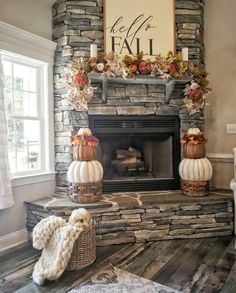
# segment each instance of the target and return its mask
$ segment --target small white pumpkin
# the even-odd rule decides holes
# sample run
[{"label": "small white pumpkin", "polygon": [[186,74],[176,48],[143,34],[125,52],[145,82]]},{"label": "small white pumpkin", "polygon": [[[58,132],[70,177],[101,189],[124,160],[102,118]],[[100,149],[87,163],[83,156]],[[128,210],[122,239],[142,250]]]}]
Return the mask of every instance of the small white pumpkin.
[{"label": "small white pumpkin", "polygon": [[103,71],[105,66],[104,65],[103,63],[98,63],[97,65],[97,69],[100,73],[101,72]]},{"label": "small white pumpkin", "polygon": [[80,128],[78,132],[78,135],[84,136],[88,136],[92,135],[92,133],[90,129],[88,128]]},{"label": "small white pumpkin", "polygon": [[200,129],[196,127],[194,128],[189,128],[187,132],[187,135],[197,135],[201,133]]},{"label": "small white pumpkin", "polygon": [[191,89],[195,89],[199,87],[199,86],[196,82],[192,82],[194,83],[191,83],[190,87]]},{"label": "small white pumpkin", "polygon": [[179,167],[179,173],[182,180],[195,181],[208,181],[211,179],[212,175],[212,167],[210,161],[206,158],[201,158],[199,159],[183,159],[180,164]]},{"label": "small white pumpkin", "polygon": [[92,161],[73,161],[70,165],[67,174],[67,178],[69,182],[74,183],[91,183],[101,181],[103,177],[103,167],[98,161],[94,160]]}]

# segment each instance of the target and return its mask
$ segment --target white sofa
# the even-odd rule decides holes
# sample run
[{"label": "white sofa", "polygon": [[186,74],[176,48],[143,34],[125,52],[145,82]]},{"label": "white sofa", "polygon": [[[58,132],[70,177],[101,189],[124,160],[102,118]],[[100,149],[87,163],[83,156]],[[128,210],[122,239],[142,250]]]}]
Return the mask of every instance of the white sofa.
[{"label": "white sofa", "polygon": [[235,236],[236,234],[236,146],[234,149],[233,147],[234,159],[234,178],[231,180],[230,187],[233,191],[234,197],[234,228],[235,226],[234,230]]}]

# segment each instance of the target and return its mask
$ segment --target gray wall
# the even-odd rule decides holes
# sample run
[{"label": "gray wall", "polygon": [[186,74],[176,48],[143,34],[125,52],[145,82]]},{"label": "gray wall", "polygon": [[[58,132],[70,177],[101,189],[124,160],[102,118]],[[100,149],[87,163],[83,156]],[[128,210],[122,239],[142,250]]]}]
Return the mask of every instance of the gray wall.
[{"label": "gray wall", "polygon": [[54,0],[0,0],[0,21],[6,22],[10,24],[25,30],[29,32],[34,33],[45,38],[50,39],[52,38],[51,11],[51,5]]},{"label": "gray wall", "polygon": [[207,151],[214,156],[222,157],[219,159],[215,159],[213,164],[214,170],[213,182],[214,186],[221,188],[229,188],[230,181],[233,177],[233,161],[226,158],[232,152],[232,148],[236,146],[236,134],[226,134],[226,123],[236,123],[236,109],[235,111],[236,92],[236,35],[235,31],[236,23],[235,13],[236,9],[236,0],[205,0],[205,16],[204,20],[205,24],[205,53],[206,67],[209,74],[210,85],[212,92],[208,100],[210,104],[206,109],[205,114],[205,124],[206,134],[208,138]]}]

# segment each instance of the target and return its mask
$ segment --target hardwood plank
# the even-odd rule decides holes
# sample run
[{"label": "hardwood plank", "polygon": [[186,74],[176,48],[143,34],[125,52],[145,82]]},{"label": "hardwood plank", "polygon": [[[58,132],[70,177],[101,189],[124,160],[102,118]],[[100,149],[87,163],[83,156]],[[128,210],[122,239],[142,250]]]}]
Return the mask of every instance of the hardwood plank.
[{"label": "hardwood plank", "polygon": [[155,280],[163,267],[164,267],[175,254],[177,254],[180,249],[185,245],[186,241],[187,240],[171,240],[170,242],[168,241],[164,241],[165,243],[165,247],[164,249],[160,248],[159,253],[155,259],[147,265],[142,275],[142,277],[149,279]]},{"label": "hardwood plank", "polygon": [[[110,257],[106,259],[102,262],[98,263],[98,265],[90,270],[86,276],[82,276],[78,279],[74,281],[74,283],[69,286],[68,290],[73,288],[77,286],[83,282],[94,274],[98,272],[98,270],[105,268],[109,263],[113,264],[114,266],[118,265],[119,262],[128,257],[141,245],[137,243],[136,244],[132,244],[127,247],[127,246],[123,249],[119,251]],[[62,292],[64,291],[60,291],[58,292]]]},{"label": "hardwood plank", "polygon": [[165,285],[175,289],[182,290],[184,286],[189,279],[192,279],[192,277],[197,269],[201,263],[202,260],[206,255],[211,244],[212,243],[214,243],[214,239],[204,239],[201,243],[196,249],[193,247],[188,247],[189,251],[186,255],[186,257],[182,262],[174,274],[173,274]]},{"label": "hardwood plank", "polygon": [[186,283],[183,288],[184,293],[199,293],[203,292],[202,289],[206,281],[210,275],[212,273],[213,269],[220,258],[221,258],[231,239],[231,237],[221,237],[219,238],[213,238],[213,243],[212,241],[210,245],[207,254],[202,260],[199,266],[196,270],[194,274],[192,276]]},{"label": "hardwood plank", "polygon": [[191,251],[197,249],[196,243],[197,241],[198,245],[200,245],[202,240],[195,240],[195,246],[196,248],[192,248],[192,250],[190,250],[190,248],[183,245],[179,247],[178,251],[174,254],[172,258],[164,265],[158,273],[157,277],[154,278],[154,281],[164,285],[168,283],[168,281],[172,276],[176,272],[183,262],[191,256]]},{"label": "hardwood plank", "polygon": [[[78,279],[68,288],[71,289],[77,286],[89,278],[94,274],[98,272],[98,270],[100,270],[104,268],[110,263],[114,266],[116,266],[122,261],[125,259],[129,258],[129,256],[133,254],[134,250],[135,252],[137,248],[140,247],[140,243],[133,243],[135,244],[130,244],[119,251],[113,255],[106,259],[102,262],[98,263],[98,265],[91,271],[89,271],[89,276],[83,276],[79,279]],[[62,293],[64,291],[58,291]]]},{"label": "hardwood plank", "polygon": [[141,253],[133,262],[133,263],[128,266],[127,269],[129,272],[140,276],[143,272],[144,271],[146,266],[152,261],[153,261],[158,253],[161,243],[158,241],[159,242],[154,242]]},{"label": "hardwood plank", "polygon": [[89,267],[79,271],[68,272],[64,272],[64,273],[57,282],[46,282],[45,285],[40,287],[32,282],[23,288],[22,288],[15,292],[21,293],[36,292],[56,292],[60,293],[61,292],[65,292],[70,290],[77,286],[84,281],[89,278],[99,270],[103,268],[110,263],[116,265],[119,261],[121,259],[136,250],[137,244],[130,244],[126,245],[115,245],[108,247],[99,247],[97,253],[97,258],[95,262]]},{"label": "hardwood plank", "polygon": [[37,255],[30,257],[25,258],[25,260],[23,260],[12,266],[7,270],[4,273],[0,274],[0,280],[5,277],[6,277],[11,274],[18,271],[27,266],[33,264],[37,263],[36,262],[39,258],[41,254],[41,252],[40,251]]},{"label": "hardwood plank", "polygon": [[186,293],[236,293],[236,259],[235,238],[230,237],[223,237],[204,239],[196,239],[172,240],[155,242],[115,245],[107,247],[97,247],[97,259],[91,266],[81,271],[65,272],[57,282],[46,282],[44,286],[38,286],[32,282],[31,276],[34,264],[37,258],[38,251],[33,249],[31,245],[21,246],[16,249],[11,249],[6,253],[0,253],[0,293],[18,292],[23,293],[35,292],[39,293],[44,292],[67,292],[89,278],[110,263],[116,266],[141,276],[169,286],[181,290]]},{"label": "hardwood plank", "polygon": [[216,265],[213,269],[212,272],[206,281],[201,289],[202,291],[200,292],[204,292],[211,293],[220,292],[223,287],[228,276],[236,259],[236,255],[229,253],[225,251],[222,256],[219,260]]},{"label": "hardwood plank", "polygon": [[31,260],[35,260],[40,256],[41,252],[33,248],[31,242],[28,243],[20,246],[16,248],[12,248],[8,250],[1,254],[0,259],[0,265],[1,263],[0,270],[0,279],[4,276],[21,268],[24,263],[31,262]]},{"label": "hardwood plank", "polygon": [[18,288],[26,284],[30,281],[31,276],[34,265],[34,262],[30,264],[25,266],[10,274],[0,279],[0,292],[6,293],[9,292],[13,292]]},{"label": "hardwood plank", "polygon": [[221,293],[235,293],[236,291],[236,283],[235,279],[236,275],[236,262],[234,262],[234,263],[229,274],[223,287],[221,291]]},{"label": "hardwood plank", "polygon": [[137,247],[135,251],[134,251],[118,263],[117,266],[118,267],[124,270],[128,270],[127,269],[135,260],[145,249],[151,245],[151,243],[140,243],[140,246]]},{"label": "hardwood plank", "polygon": [[[86,269],[84,270],[72,272],[65,272],[57,282],[46,282],[44,286],[39,286],[34,283],[31,278],[32,273],[33,269],[34,263],[27,266],[7,276],[0,280],[0,289],[4,292],[13,292],[19,290],[19,292],[57,292],[56,288],[62,286],[64,289],[63,282],[66,280],[76,278],[80,275],[84,273]],[[104,247],[98,248],[97,258],[96,263],[98,263],[104,259],[108,257],[115,252],[119,251],[125,245],[118,245],[116,246],[112,246],[108,249]],[[92,267],[86,268],[88,269]]]},{"label": "hardwood plank", "polygon": [[236,238],[234,237],[231,241],[229,245],[228,246],[226,251],[233,254],[236,254]]}]

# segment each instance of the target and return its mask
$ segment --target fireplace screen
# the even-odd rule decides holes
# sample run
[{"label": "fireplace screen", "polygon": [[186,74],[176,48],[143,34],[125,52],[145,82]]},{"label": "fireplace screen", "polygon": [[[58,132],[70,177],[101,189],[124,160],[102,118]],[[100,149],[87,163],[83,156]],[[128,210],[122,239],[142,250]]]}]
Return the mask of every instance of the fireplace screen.
[{"label": "fireplace screen", "polygon": [[100,142],[97,159],[100,161],[104,169],[104,191],[133,191],[179,189],[178,165],[180,161],[179,130],[179,118],[175,116],[90,116],[90,127],[94,135],[98,137]]}]

